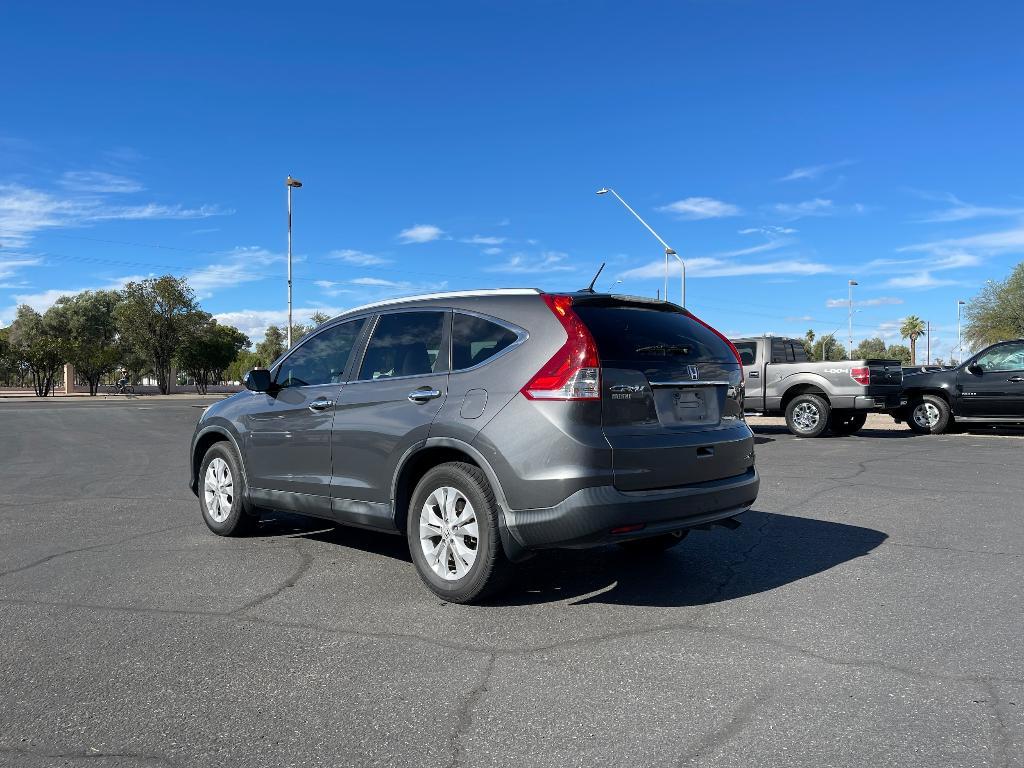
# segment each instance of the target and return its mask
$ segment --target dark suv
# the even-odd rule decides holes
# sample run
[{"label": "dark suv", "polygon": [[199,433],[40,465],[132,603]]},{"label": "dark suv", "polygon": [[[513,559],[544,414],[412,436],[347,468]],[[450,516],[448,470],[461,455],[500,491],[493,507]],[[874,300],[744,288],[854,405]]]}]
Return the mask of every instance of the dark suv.
[{"label": "dark suv", "polygon": [[680,541],[690,528],[729,520],[752,506],[758,491],[753,435],[742,417],[743,373],[734,347],[722,335],[677,305],[640,298],[583,292],[558,295],[520,289],[441,294],[384,302],[354,309],[314,330],[268,370],[255,369],[246,376],[246,390],[212,406],[200,418],[191,445],[191,483],[208,526],[221,536],[241,533],[263,509],[289,511],[406,536],[417,570],[429,588],[450,602],[468,602],[495,590],[517,561],[542,548],[587,547],[613,542],[654,552]]},{"label": "dark suv", "polygon": [[958,367],[904,375],[902,392],[908,399],[908,406],[894,414],[897,420],[905,420],[912,430],[921,434],[946,432],[957,423],[1024,424],[1024,339],[995,344],[983,350]]}]

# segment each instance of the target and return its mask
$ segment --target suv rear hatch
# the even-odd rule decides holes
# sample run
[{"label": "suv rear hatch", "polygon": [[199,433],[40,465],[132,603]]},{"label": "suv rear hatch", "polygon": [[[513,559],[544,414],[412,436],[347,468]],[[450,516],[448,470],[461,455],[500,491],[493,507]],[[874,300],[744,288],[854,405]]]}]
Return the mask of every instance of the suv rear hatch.
[{"label": "suv rear hatch", "polygon": [[668,303],[609,296],[580,297],[574,295],[573,308],[593,337],[597,347],[601,369],[602,427],[613,450],[614,485],[623,492],[668,488],[742,475],[753,464],[751,433],[742,418],[742,369],[729,341],[688,312]]}]

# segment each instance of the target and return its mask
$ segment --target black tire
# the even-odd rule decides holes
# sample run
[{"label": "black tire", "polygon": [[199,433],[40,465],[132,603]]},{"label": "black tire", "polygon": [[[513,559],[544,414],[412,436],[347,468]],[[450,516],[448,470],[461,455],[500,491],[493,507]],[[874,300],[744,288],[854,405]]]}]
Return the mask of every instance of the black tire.
[{"label": "black tire", "polygon": [[793,435],[803,438],[813,438],[821,436],[829,426],[831,411],[829,403],[823,398],[814,394],[806,393],[795,396],[788,404],[785,413],[787,426]]},{"label": "black tire", "polygon": [[620,542],[619,546],[631,554],[644,555],[655,555],[676,546],[684,540],[688,534],[690,530],[681,530],[645,538]]},{"label": "black tire", "polygon": [[[244,476],[241,470],[240,461],[231,445],[223,441],[214,444],[208,449],[201,462],[198,478],[198,492],[201,510],[204,521],[213,532],[221,536],[241,536],[251,531],[257,521],[255,517],[245,512],[244,501],[246,491]],[[206,483],[211,464],[219,460],[227,467],[231,484],[230,491],[223,494],[213,493],[214,509],[209,506]],[[228,502],[226,507],[217,507],[217,497],[221,504]]]},{"label": "black tire", "polygon": [[831,418],[830,425],[830,429],[833,434],[841,436],[848,436],[853,435],[860,431],[866,423],[867,413],[847,412],[833,412]]},{"label": "black tire", "polygon": [[[427,472],[416,486],[411,498],[407,519],[407,538],[413,562],[422,580],[432,592],[447,602],[468,603],[481,601],[504,587],[512,571],[512,565],[507,558],[502,545],[499,528],[499,509],[491,487],[484,473],[476,466],[461,462],[451,462],[436,466]],[[435,546],[440,546],[446,541],[451,542],[443,552],[444,564],[430,565],[420,535],[421,515],[430,497],[443,488],[454,489],[462,498],[454,502],[456,513],[461,513],[467,501],[473,508],[478,536],[456,535],[457,526],[449,526],[450,519],[445,517],[443,526],[439,526]],[[475,558],[463,575],[445,579],[435,568],[451,575],[466,564],[464,560],[455,561],[460,550],[456,547],[455,538],[462,551],[475,551]],[[432,502],[431,509],[441,513],[440,506]],[[435,538],[428,538],[426,547],[434,544]]]},{"label": "black tire", "polygon": [[925,395],[911,402],[908,407],[907,422],[911,430],[918,434],[941,434],[950,430],[953,426],[953,420],[948,403],[944,398],[934,395]]}]

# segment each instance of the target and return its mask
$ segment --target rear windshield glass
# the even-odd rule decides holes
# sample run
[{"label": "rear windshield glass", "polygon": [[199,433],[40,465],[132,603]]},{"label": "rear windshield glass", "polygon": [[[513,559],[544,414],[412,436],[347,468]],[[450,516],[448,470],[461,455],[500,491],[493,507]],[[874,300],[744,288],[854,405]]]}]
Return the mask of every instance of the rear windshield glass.
[{"label": "rear windshield glass", "polygon": [[735,362],[735,357],[726,343],[711,331],[692,319],[680,313],[632,307],[589,307],[584,304],[572,307],[591,332],[603,360],[670,360]]}]

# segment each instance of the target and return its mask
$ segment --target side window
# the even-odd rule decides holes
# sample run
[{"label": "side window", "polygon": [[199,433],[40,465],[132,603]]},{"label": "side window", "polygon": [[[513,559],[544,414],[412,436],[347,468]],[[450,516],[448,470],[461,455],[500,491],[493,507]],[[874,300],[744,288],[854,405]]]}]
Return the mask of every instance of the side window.
[{"label": "side window", "polygon": [[280,388],[341,383],[353,348],[365,321],[364,319],[357,319],[330,327],[310,338],[294,350],[278,367],[275,382]]},{"label": "side window", "polygon": [[986,353],[977,360],[984,372],[1015,371],[1024,370],[1024,344],[1015,343],[1000,346]]},{"label": "side window", "polygon": [[791,345],[793,353],[793,358],[795,362],[807,362],[807,356],[806,351],[802,343],[796,342],[792,342]]},{"label": "side window", "polygon": [[754,365],[756,360],[756,342],[737,342],[735,345],[740,355],[742,365],[747,366]]},{"label": "side window", "polygon": [[786,362],[795,362],[796,359],[793,342],[785,342],[784,346],[786,354]]},{"label": "side window", "polygon": [[441,354],[442,332],[446,313],[442,311],[412,311],[381,315],[371,337],[357,379],[364,380],[428,374],[440,371],[445,362]]},{"label": "side window", "polygon": [[782,340],[778,339],[772,339],[772,363],[781,363],[786,361],[787,356],[786,351],[786,347]]},{"label": "side window", "polygon": [[456,312],[454,316],[452,338],[453,370],[462,370],[478,365],[491,358],[517,341],[518,335],[508,328],[486,319]]}]

